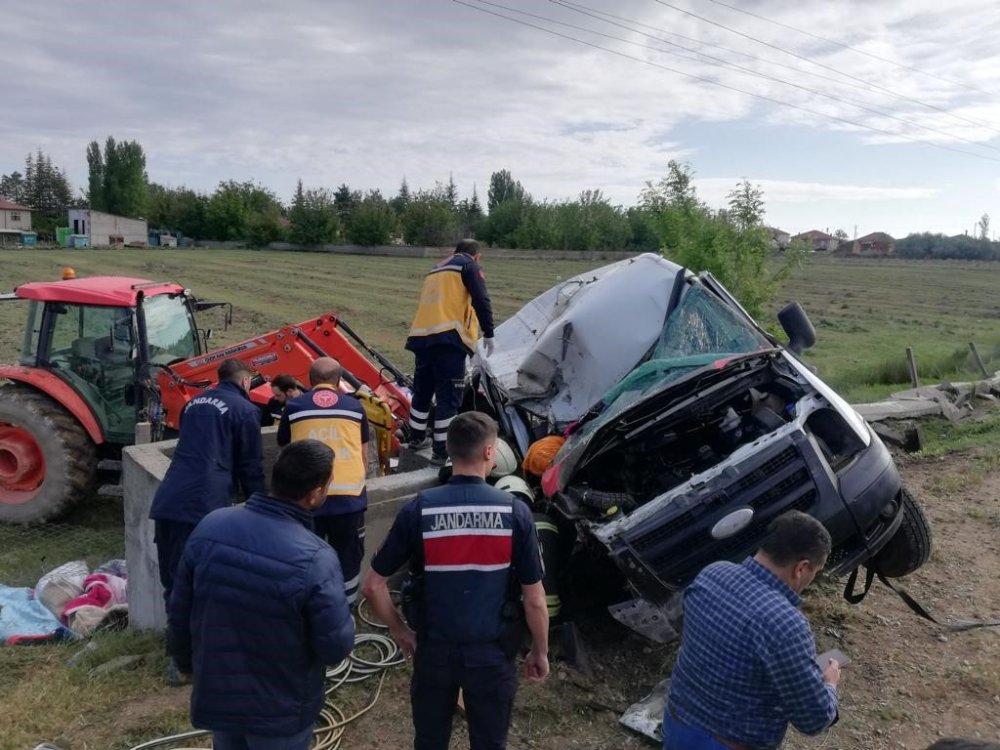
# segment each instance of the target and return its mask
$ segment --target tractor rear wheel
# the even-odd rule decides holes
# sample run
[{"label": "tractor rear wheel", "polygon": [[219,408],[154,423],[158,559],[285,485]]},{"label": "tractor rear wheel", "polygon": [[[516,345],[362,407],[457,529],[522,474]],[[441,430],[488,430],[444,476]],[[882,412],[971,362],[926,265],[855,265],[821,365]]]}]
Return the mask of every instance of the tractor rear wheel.
[{"label": "tractor rear wheel", "polygon": [[96,446],[77,420],[55,401],[30,386],[14,383],[0,385],[0,522],[15,523],[43,522],[52,519],[92,493],[96,478]]}]

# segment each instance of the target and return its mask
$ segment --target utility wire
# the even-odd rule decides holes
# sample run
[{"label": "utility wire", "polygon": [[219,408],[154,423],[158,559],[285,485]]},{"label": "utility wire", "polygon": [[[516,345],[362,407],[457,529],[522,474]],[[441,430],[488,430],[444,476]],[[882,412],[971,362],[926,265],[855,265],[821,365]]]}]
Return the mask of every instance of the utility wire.
[{"label": "utility wire", "polygon": [[[1000,147],[978,141],[955,134],[879,109],[867,105],[859,101],[831,94],[790,81],[701,52],[697,50],[635,29],[623,24],[603,19],[596,15],[558,0],[549,0],[557,5],[573,10],[602,22],[617,26],[652,40],[661,42],[710,61],[715,65],[795,88],[813,95],[851,106],[907,125],[979,147],[1000,151]],[[646,45],[621,37],[578,26],[555,19],[524,11],[487,0],[477,0],[479,3],[588,33],[664,54],[679,56],[683,59],[692,59],[687,56],[657,47]]]},{"label": "utility wire", "polygon": [[893,138],[897,138],[965,155],[1000,163],[1000,158],[978,153],[912,137],[901,133],[897,133],[783,100],[750,91],[641,58],[541,26],[473,4],[464,0],[451,0],[456,4],[558,37],[626,59],[647,65],[718,87],[829,120],[839,122],[856,128],[868,130]]},{"label": "utility wire", "polygon": [[975,86],[892,60],[830,38],[819,35],[809,31],[792,26],[719,0],[707,0],[717,5],[771,24],[868,57],[873,59],[959,87],[980,93],[989,95],[989,92]]},{"label": "utility wire", "polygon": [[[749,40],[825,69],[885,92],[893,92],[888,88],[846,72],[842,71],[835,67],[818,62],[805,56],[758,38],[734,28],[695,13],[662,0],[653,0],[658,4],[683,14],[697,19]],[[944,108],[922,100],[900,94],[904,99],[974,125],[990,129],[1000,134],[1000,130],[980,121],[974,120],[950,111]]]},{"label": "utility wire", "polygon": [[[867,93],[876,91],[871,84],[847,81],[841,76],[837,77],[829,76],[814,70],[808,70],[769,58],[756,56],[744,51],[674,32],[669,32],[659,27],[613,14],[570,0],[548,0],[568,9],[598,16],[600,20],[611,19],[629,24],[635,27],[656,31],[658,33],[692,42],[702,47],[706,47],[741,56],[753,61],[782,68],[796,73],[810,76],[842,86],[851,87]],[[887,90],[879,92],[894,99],[913,102],[909,97]]]}]

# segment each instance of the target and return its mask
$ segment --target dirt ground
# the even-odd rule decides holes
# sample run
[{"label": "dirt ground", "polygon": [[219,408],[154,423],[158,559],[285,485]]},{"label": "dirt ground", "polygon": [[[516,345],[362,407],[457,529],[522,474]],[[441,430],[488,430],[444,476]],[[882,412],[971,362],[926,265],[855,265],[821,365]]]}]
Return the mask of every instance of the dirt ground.
[{"label": "dirt ground", "polygon": [[[812,587],[804,607],[814,626],[819,651],[838,646],[854,660],[845,670],[841,693],[841,719],[829,733],[812,739],[790,731],[784,747],[796,750],[819,748],[851,750],[920,749],[944,735],[1000,740],[1000,628],[956,633],[918,618],[891,592],[877,585],[861,605],[850,606],[841,599],[842,581],[824,581]],[[927,566],[903,582],[906,589],[940,617],[983,618],[1000,617],[1000,473],[982,473],[980,456],[960,454],[937,459],[898,459],[906,483],[922,502],[934,526],[935,549]],[[584,626],[594,673],[592,680],[556,661],[547,685],[521,687],[511,730],[510,749],[562,750],[566,748],[638,748],[650,746],[617,725],[618,714],[666,675],[674,658],[674,647],[655,647],[612,624]],[[410,746],[408,672],[404,667],[390,675],[377,706],[348,729],[343,747],[397,750]],[[121,735],[135,736],[143,722],[158,725],[165,714],[183,712],[188,692],[163,690],[121,711]],[[68,750],[99,747],[81,726]],[[469,747],[462,721],[458,719],[451,748]],[[351,706],[365,703],[365,691],[359,688],[346,697]]]}]

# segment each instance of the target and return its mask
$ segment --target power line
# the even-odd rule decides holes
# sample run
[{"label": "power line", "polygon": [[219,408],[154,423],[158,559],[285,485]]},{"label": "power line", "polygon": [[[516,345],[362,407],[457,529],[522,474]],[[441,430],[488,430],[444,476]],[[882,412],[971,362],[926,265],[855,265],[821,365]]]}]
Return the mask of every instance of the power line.
[{"label": "power line", "polygon": [[724,2],[720,0],[708,0],[708,1],[731,10],[766,22],[779,27],[819,40],[891,65],[969,90],[989,95],[989,92],[975,86],[939,75],[883,57],[824,36],[802,29],[784,23]]},{"label": "power line", "polygon": [[[816,61],[792,51],[758,38],[734,28],[679,7],[663,0],[653,0],[657,3],[682,14],[687,15],[764,46],[768,47],[809,63],[870,86],[884,92],[892,93],[890,89],[833,67]],[[986,124],[963,116],[931,103],[900,94],[904,99],[974,125],[992,130],[999,133],[998,129]]]},{"label": "power line", "polygon": [[[784,85],[874,114],[920,129],[975,146],[1000,151],[1000,148],[987,143],[983,143],[899,116],[867,105],[858,101],[831,94],[771,75],[731,62],[638,30],[617,22],[603,19],[576,6],[559,0],[550,0],[550,2],[598,20],[627,30],[645,37],[680,49],[702,58],[709,60],[713,64]],[[676,55],[686,59],[690,58],[671,51],[643,44],[627,39],[503,5],[489,0],[477,0],[477,2],[566,27],[603,37],[664,54]]]},{"label": "power line", "polygon": [[[598,20],[612,19],[630,24],[635,27],[653,30],[660,34],[678,38],[706,47],[741,56],[754,61],[810,76],[842,86],[850,87],[869,93],[876,91],[872,84],[854,82],[838,77],[834,77],[812,70],[808,70],[772,59],[753,55],[744,51],[677,33],[664,31],[662,28],[613,14],[570,0],[548,0],[568,9],[579,12],[586,11],[601,18]],[[882,94],[898,100],[912,102],[912,98],[887,90],[881,90]],[[983,122],[982,127],[991,128]],[[628,29],[638,33],[635,29]]]},{"label": "power line", "polygon": [[797,104],[750,91],[638,57],[516,18],[461,0],[452,0],[454,3],[465,6],[482,13],[490,15],[595,49],[626,59],[647,65],[741,94],[806,113],[811,115],[889,136],[973,157],[1000,163],[1000,158],[961,149],[916,138],[838,116],[822,112]]}]

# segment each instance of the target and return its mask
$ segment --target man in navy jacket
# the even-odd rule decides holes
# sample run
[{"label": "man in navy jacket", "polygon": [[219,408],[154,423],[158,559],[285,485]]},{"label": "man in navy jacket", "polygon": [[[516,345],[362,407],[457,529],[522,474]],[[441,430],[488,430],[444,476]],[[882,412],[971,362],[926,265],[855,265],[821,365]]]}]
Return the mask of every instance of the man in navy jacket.
[{"label": "man in navy jacket", "polygon": [[165,600],[169,600],[173,577],[187,538],[201,519],[214,510],[231,505],[238,487],[246,498],[253,493],[265,491],[259,409],[249,400],[248,391],[252,373],[241,360],[233,358],[224,361],[217,370],[219,384],[192,399],[182,411],[179,439],[168,470],[154,497],[149,517],[155,522],[154,538],[157,546],[160,578],[164,589]]},{"label": "man in navy jacket", "polygon": [[312,532],[312,511],[324,503],[334,457],[332,450],[317,440],[302,440],[288,446],[280,453],[272,472],[272,495],[253,494],[243,506],[210,512],[190,536],[178,568],[169,605],[168,650],[183,673],[193,675],[191,719],[193,726],[212,730],[215,750],[307,750],[323,703],[325,667],[342,662],[354,645],[354,624],[344,592],[343,579],[338,559],[331,547]]}]

